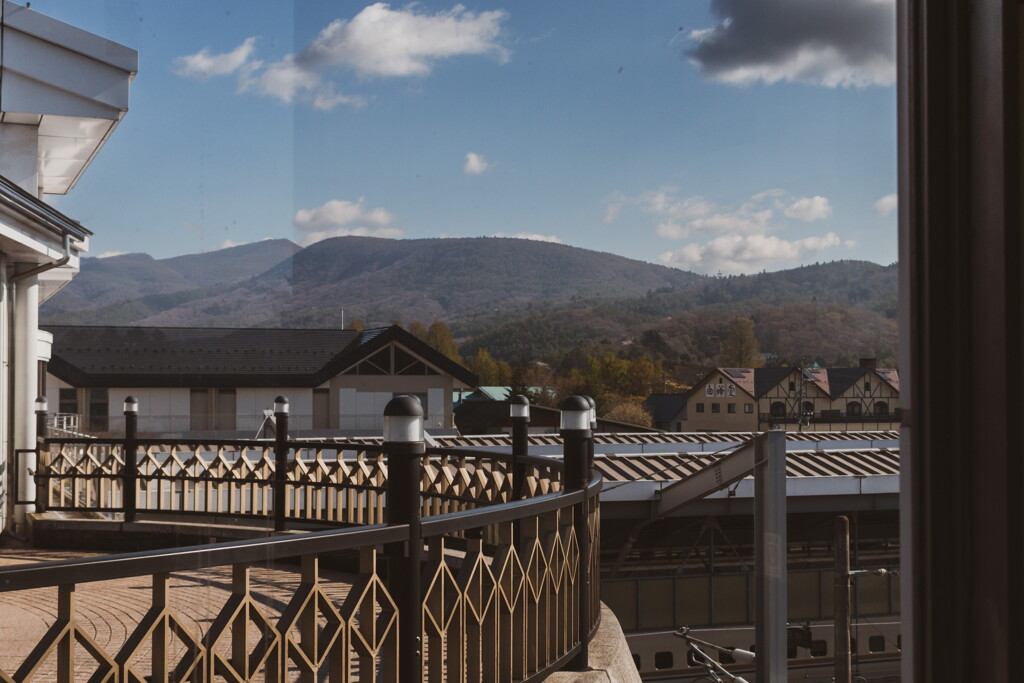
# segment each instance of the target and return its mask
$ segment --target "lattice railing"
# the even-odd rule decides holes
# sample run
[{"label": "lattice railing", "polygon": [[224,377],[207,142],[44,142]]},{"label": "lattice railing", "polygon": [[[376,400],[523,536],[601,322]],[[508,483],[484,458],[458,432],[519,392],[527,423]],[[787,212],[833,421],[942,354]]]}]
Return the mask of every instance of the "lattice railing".
[{"label": "lattice railing", "polygon": [[[213,514],[229,517],[272,518],[277,460],[273,441],[184,441],[173,443],[139,440],[136,444],[135,502],[138,513]],[[358,450],[338,443],[288,442],[284,519],[337,524],[375,524],[384,521],[387,468],[381,447],[360,446]],[[124,440],[45,439],[37,473],[37,506],[43,510],[125,512],[125,489],[132,486],[127,477]],[[510,461],[493,452],[429,449],[423,460],[423,516],[442,514],[515,500],[517,493]],[[524,457],[521,472],[521,497],[531,497],[561,490],[558,474],[548,460]]]},{"label": "lattice railing", "polygon": [[[37,612],[52,599],[52,624],[29,653],[0,649],[0,681],[210,681],[408,681],[399,664],[401,622],[408,617],[393,583],[402,575],[387,548],[399,549],[410,540],[411,525],[395,523],[266,539],[0,569],[0,609],[20,592],[48,587],[47,599],[35,599]],[[421,522],[419,543],[426,544],[426,557],[418,572],[425,578],[414,607],[421,619],[418,681],[521,681],[562,666],[581,648],[581,629],[592,633],[597,624],[596,580],[591,591],[582,591],[578,515],[584,514],[592,547],[590,569],[596,572],[599,478],[594,476],[586,490],[558,492],[481,509],[431,517]],[[124,636],[97,632],[97,605],[109,600],[114,583],[132,581],[149,594],[145,606],[133,614]],[[591,600],[590,623],[580,624],[580,600]],[[206,587],[197,599],[196,585]]]}]

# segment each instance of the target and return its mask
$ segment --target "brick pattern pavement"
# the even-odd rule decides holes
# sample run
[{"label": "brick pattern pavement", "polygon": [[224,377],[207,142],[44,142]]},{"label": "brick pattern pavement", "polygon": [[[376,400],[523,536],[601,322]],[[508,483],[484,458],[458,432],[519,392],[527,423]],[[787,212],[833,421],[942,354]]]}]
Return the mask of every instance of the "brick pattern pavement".
[{"label": "brick pattern pavement", "polygon": [[[151,577],[143,576],[104,582],[80,584],[76,591],[78,621],[104,651],[113,657],[119,651],[151,606]],[[55,620],[57,609],[57,588],[43,588],[23,591],[0,593],[0,671],[12,676]],[[169,600],[185,628],[199,639],[205,634],[230,595],[231,567],[218,567],[199,571],[172,574],[169,583]],[[250,592],[271,622],[275,624],[299,583],[298,567],[279,569],[252,568],[250,575]],[[0,566],[56,560],[67,560],[99,555],[85,552],[0,549]],[[324,592],[339,606],[349,591],[351,576],[321,569]],[[86,680],[95,668],[89,655],[80,647],[76,657],[76,680]],[[36,681],[56,681],[55,656],[31,680]],[[136,659],[136,669],[146,674],[149,670],[149,643]],[[181,644],[171,655],[174,661],[185,651]],[[250,624],[250,637],[258,638],[258,630]]]}]

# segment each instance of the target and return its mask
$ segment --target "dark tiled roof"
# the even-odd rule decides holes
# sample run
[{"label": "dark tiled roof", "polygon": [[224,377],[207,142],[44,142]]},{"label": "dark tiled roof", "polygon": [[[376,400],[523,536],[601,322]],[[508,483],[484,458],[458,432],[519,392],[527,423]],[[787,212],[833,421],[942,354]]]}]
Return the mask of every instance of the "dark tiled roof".
[{"label": "dark tiled roof", "polygon": [[792,367],[774,367],[770,368],[758,368],[754,370],[755,378],[755,395],[758,399],[763,396],[769,391],[780,383],[789,375],[796,370]]},{"label": "dark tiled roof", "polygon": [[865,375],[872,371],[868,368],[828,368],[829,393],[834,398],[841,395],[860,380]]},{"label": "dark tiled roof", "polygon": [[392,341],[398,342],[440,369],[472,386],[477,381],[474,375],[400,328],[394,327],[361,331],[345,330],[218,328],[43,326],[54,338],[49,371],[57,377],[75,386],[133,387],[258,386],[262,387],[313,386],[320,384]]},{"label": "dark tiled roof", "polygon": [[685,404],[685,395],[681,394],[657,394],[651,394],[644,400],[644,404],[651,412],[655,423],[661,423],[668,422],[678,414]]}]

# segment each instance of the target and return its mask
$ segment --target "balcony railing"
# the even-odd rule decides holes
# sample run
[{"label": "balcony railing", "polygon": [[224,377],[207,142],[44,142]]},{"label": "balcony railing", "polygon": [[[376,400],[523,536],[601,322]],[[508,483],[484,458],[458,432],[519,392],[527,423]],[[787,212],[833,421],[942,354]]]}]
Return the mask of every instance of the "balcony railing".
[{"label": "balcony railing", "polygon": [[[40,439],[37,506],[53,510],[121,514],[128,520],[166,513],[260,519],[279,528],[317,523],[348,527],[261,539],[0,569],[0,594],[46,587],[56,588],[56,621],[14,670],[0,671],[0,681],[388,681],[534,681],[561,667],[585,668],[589,641],[599,622],[599,476],[592,473],[592,435],[587,429],[565,429],[563,460],[526,455],[525,420],[510,454],[426,448],[422,441],[387,442],[379,448],[288,441],[286,414],[281,414],[276,442],[211,441],[164,444],[135,438],[130,415],[124,439]],[[126,638],[102,641],[88,629],[75,598],[106,581],[148,576],[150,607],[128,626]],[[205,573],[231,577],[203,626],[191,626],[188,603],[169,578]],[[269,604],[250,577],[254,570],[292,575],[284,607]]]},{"label": "balcony railing", "polygon": [[850,413],[839,411],[822,411],[806,416],[802,416],[791,413],[779,416],[768,413],[759,413],[759,419],[760,423],[783,424],[793,424],[804,420],[811,424],[846,423],[898,423],[901,418],[900,408],[896,408],[892,411],[880,414],[871,412],[855,413]]}]

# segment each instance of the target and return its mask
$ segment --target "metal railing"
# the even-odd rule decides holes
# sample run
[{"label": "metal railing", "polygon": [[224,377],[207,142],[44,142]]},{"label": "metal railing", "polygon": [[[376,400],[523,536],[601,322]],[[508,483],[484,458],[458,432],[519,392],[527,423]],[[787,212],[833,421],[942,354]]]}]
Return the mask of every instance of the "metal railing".
[{"label": "metal railing", "polygon": [[[164,511],[261,517],[281,528],[296,521],[322,521],[360,526],[234,542],[0,569],[0,604],[10,592],[56,586],[55,622],[13,672],[0,671],[0,681],[330,681],[534,681],[561,667],[586,668],[589,639],[599,623],[599,477],[592,472],[592,432],[579,429],[565,430],[563,460],[527,455],[524,420],[510,454],[427,449],[422,441],[386,441],[383,447],[346,452],[343,446],[288,441],[286,413],[280,416],[277,442],[218,442],[158,444],[135,438],[130,425],[124,439],[92,440],[42,439],[37,487],[50,509],[121,512],[127,517]],[[100,642],[75,601],[94,584],[145,576],[151,585],[149,607],[129,626],[127,637]],[[169,577],[214,571],[231,576],[219,602],[200,628],[190,626],[187,605]],[[249,574],[257,569],[292,575],[294,587],[280,609],[265,600]],[[85,651],[89,673],[81,679]],[[336,567],[356,569],[340,575]]]}]

